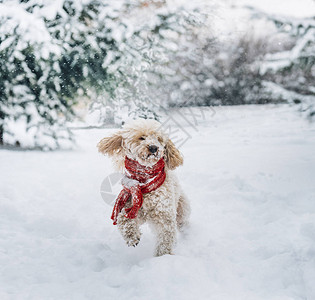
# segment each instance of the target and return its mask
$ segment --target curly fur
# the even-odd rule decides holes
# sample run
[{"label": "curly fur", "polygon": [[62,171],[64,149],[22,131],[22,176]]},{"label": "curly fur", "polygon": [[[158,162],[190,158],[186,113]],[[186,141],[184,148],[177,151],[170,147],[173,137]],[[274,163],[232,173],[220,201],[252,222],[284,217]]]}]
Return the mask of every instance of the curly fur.
[{"label": "curly fur", "polygon": [[[112,157],[116,166],[119,170],[124,171],[124,160],[125,156],[138,161],[141,165],[152,166],[163,156],[166,163],[166,178],[163,184],[157,189],[147,194],[143,194],[144,198],[143,204],[136,219],[128,219],[124,217],[125,212],[124,208],[118,217],[117,225],[121,234],[128,246],[135,246],[139,243],[141,236],[140,226],[147,221],[151,225],[157,237],[157,243],[155,253],[156,257],[166,254],[172,254],[176,241],[177,228],[181,232],[188,224],[188,220],[190,213],[190,206],[172,170],[183,164],[183,158],[180,152],[166,134],[162,132],[160,123],[154,120],[149,120],[139,119],[124,126],[124,128],[110,137],[106,137],[101,140],[98,145],[99,151]],[[148,148],[153,145],[157,147],[156,153],[152,154]],[[132,205],[130,199],[126,205],[126,209]]]}]

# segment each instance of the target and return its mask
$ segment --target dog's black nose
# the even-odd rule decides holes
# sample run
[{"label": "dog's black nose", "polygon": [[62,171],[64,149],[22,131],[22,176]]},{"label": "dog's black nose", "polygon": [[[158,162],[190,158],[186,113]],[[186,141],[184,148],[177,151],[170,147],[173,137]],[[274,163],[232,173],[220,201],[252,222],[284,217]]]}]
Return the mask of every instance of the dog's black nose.
[{"label": "dog's black nose", "polygon": [[150,145],[148,148],[151,153],[153,153],[157,152],[158,148],[158,147],[154,145]]}]

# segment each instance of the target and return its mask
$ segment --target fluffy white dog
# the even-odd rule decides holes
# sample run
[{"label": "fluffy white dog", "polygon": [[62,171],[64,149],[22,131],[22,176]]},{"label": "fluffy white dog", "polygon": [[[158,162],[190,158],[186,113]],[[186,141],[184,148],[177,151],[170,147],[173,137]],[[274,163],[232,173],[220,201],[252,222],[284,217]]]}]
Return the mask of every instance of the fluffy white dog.
[{"label": "fluffy white dog", "polygon": [[99,151],[112,157],[117,168],[125,174],[122,181],[123,189],[117,198],[112,217],[128,246],[135,246],[139,243],[141,235],[140,225],[147,221],[151,224],[157,236],[156,256],[173,253],[173,249],[176,242],[176,228],[182,231],[187,224],[190,213],[190,206],[180,187],[172,170],[183,164],[183,158],[180,152],[166,134],[162,132],[161,124],[154,120],[139,119],[126,125],[122,129],[111,136],[103,138],[98,145]]}]

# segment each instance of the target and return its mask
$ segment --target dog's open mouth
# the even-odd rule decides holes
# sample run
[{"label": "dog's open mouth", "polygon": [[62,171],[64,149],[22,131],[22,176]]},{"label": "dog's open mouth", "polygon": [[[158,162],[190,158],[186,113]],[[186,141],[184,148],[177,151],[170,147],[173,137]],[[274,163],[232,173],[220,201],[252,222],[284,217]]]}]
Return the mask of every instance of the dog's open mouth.
[{"label": "dog's open mouth", "polygon": [[154,153],[149,153],[146,158],[146,159],[153,158],[157,158],[158,156],[158,152]]}]

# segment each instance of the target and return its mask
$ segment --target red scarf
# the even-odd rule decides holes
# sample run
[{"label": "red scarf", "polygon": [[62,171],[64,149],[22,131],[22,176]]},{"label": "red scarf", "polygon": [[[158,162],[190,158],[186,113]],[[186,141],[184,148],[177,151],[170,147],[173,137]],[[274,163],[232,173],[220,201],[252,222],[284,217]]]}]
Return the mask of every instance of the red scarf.
[{"label": "red scarf", "polygon": [[[151,167],[147,167],[140,164],[137,161],[129,159],[127,156],[125,159],[126,176],[127,178],[124,183],[122,181],[123,188],[116,200],[113,210],[111,218],[114,222],[112,223],[116,226],[117,222],[118,213],[123,209],[130,196],[132,200],[132,207],[125,209],[126,213],[125,217],[131,219],[136,218],[138,212],[142,205],[143,201],[143,194],[148,193],[155,190],[162,185],[164,181],[166,176],[164,168],[165,167],[165,163],[162,157],[156,164]],[[127,181],[130,179],[130,182]]]}]

